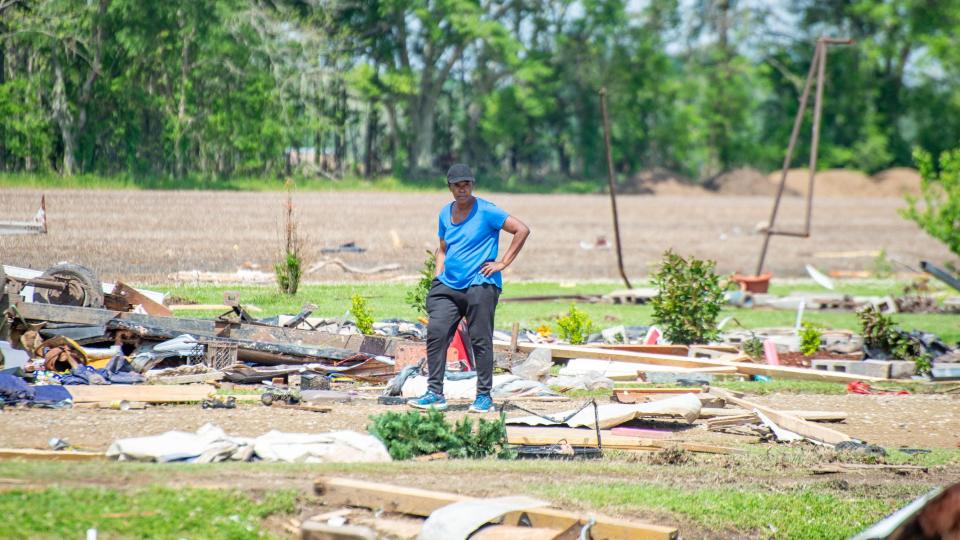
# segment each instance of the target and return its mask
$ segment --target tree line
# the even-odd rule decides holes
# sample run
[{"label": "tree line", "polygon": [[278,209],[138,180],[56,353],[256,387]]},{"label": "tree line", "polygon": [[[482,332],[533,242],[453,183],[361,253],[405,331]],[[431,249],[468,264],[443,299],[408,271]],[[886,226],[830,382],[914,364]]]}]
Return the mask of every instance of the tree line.
[{"label": "tree line", "polygon": [[[823,167],[850,167],[870,172],[911,163],[914,147],[936,154],[960,142],[960,51],[952,34],[960,21],[960,3],[923,0],[785,0],[776,3],[723,0],[261,0],[0,0],[0,169],[9,172],[222,178],[300,173],[307,176],[394,175],[406,178],[431,177],[456,160],[510,183],[583,182],[596,186],[606,171],[598,89],[607,88],[612,129],[613,162],[621,179],[657,166],[700,180],[741,165],[770,169],[780,166],[817,36],[850,37],[854,46],[831,48],[827,64],[820,158]],[[808,144],[801,137],[796,165],[805,164]]]}]

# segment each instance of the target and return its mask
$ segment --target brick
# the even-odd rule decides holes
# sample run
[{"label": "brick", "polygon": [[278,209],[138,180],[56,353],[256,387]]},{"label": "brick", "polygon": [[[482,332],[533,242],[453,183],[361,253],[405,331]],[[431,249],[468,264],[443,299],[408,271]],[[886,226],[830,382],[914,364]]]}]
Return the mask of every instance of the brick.
[{"label": "brick", "polygon": [[426,347],[425,343],[408,344],[398,345],[394,355],[395,365],[395,371],[399,372],[405,367],[411,365],[417,365],[421,359],[426,358]]}]

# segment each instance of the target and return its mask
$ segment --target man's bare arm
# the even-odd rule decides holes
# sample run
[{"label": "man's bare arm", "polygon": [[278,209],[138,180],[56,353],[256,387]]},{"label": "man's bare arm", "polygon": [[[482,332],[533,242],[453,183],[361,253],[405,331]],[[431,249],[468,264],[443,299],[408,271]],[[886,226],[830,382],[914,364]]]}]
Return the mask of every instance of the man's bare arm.
[{"label": "man's bare arm", "polygon": [[445,256],[447,247],[445,241],[442,239],[440,239],[440,245],[438,251],[436,252],[435,271],[435,277],[437,277],[443,273],[445,260]]},{"label": "man's bare arm", "polygon": [[485,263],[481,268],[480,273],[487,277],[508,267],[515,259],[521,250],[526,240],[530,233],[530,228],[518,219],[509,215],[501,229],[513,235],[512,241],[500,261],[493,261]]}]

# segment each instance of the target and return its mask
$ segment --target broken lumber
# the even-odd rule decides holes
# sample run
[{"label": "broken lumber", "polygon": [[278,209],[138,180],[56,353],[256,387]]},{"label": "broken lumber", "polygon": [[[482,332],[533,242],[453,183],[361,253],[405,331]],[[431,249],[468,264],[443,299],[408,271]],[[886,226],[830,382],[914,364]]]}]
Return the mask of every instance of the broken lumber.
[{"label": "broken lumber", "polygon": [[[325,505],[342,506],[356,506],[426,517],[439,508],[473,498],[461,495],[344,478],[322,477],[315,481],[315,492],[323,498]],[[534,508],[518,513],[507,514],[503,521],[503,525],[518,525],[520,513],[526,516],[530,526],[537,528],[552,528],[565,530],[574,525],[585,525],[593,518],[595,523],[590,530],[593,540],[621,539],[628,538],[642,540],[673,540],[679,536],[676,528],[614,518],[601,515],[586,516],[574,513],[546,508]]]},{"label": "broken lumber", "polygon": [[113,290],[113,294],[122,296],[126,302],[134,306],[140,305],[147,314],[158,316],[172,316],[172,311],[164,305],[153,300],[134,288],[117,280]]},{"label": "broken lumber", "polygon": [[100,452],[75,451],[65,450],[58,451],[52,450],[30,449],[22,448],[0,448],[0,459],[46,460],[51,461],[81,461],[100,460],[105,459],[104,453]]},{"label": "broken lumber", "polygon": [[[574,428],[540,427],[521,427],[507,426],[507,438],[509,444],[539,446],[566,443],[572,446],[598,447],[596,431],[592,429]],[[634,450],[656,451],[668,448],[677,447],[691,452],[719,454],[740,453],[737,449],[728,447],[674,440],[663,440],[633,436],[618,435],[609,430],[601,430],[601,442],[603,448]]]},{"label": "broken lumber", "polygon": [[848,435],[826,427],[809,422],[797,416],[736,397],[731,393],[721,389],[712,388],[711,392],[727,401],[751,411],[758,411],[762,413],[779,426],[806,438],[832,445],[851,440]]},{"label": "broken lumber", "polygon": [[900,474],[904,474],[912,472],[927,472],[928,468],[923,466],[888,464],[870,464],[848,463],[834,463],[813,468],[810,472],[813,474],[832,474],[849,472],[888,471]]},{"label": "broken lumber", "polygon": [[[594,347],[522,343],[517,345],[521,352],[529,353],[536,348],[548,348],[551,352],[552,358],[559,359],[588,358],[689,368],[718,367],[735,367],[738,373],[752,375],[757,374],[783,378],[846,383],[857,380],[873,382],[887,379],[854,375],[840,372],[832,372],[784,366],[776,366],[743,362],[732,362],[719,359],[697,358],[613,350]],[[495,349],[504,351],[508,344],[502,341],[494,341]]]},{"label": "broken lumber", "polygon": [[666,395],[685,394],[689,393],[694,394],[699,394],[703,392],[702,388],[696,387],[691,387],[687,388],[642,388],[614,389],[612,395],[613,400],[620,403],[634,403],[646,401],[647,397],[653,395]]},{"label": "broken lumber", "polygon": [[70,385],[65,387],[70,392],[74,403],[95,402],[110,402],[123,400],[133,402],[160,403],[169,403],[201,401],[217,390],[211,385],[201,384],[203,385],[185,385],[181,386],[171,385]]},{"label": "broken lumber", "polygon": [[[848,416],[846,412],[838,411],[793,410],[785,410],[781,412],[801,418],[808,421],[833,422],[842,422],[846,420]],[[743,415],[753,412],[740,408],[723,408],[703,407],[701,409],[700,418],[726,417]]]}]

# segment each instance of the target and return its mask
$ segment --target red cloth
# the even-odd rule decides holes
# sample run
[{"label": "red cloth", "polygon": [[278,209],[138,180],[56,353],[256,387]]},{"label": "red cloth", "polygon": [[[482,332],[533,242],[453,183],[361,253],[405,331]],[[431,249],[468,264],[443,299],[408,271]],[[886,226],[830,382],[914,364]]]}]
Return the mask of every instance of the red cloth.
[{"label": "red cloth", "polygon": [[881,391],[873,390],[870,384],[860,380],[848,383],[847,388],[848,393],[867,395],[909,395],[910,391],[902,390],[894,392],[890,391]]}]

